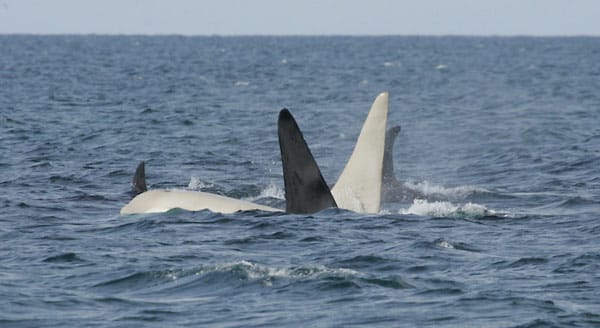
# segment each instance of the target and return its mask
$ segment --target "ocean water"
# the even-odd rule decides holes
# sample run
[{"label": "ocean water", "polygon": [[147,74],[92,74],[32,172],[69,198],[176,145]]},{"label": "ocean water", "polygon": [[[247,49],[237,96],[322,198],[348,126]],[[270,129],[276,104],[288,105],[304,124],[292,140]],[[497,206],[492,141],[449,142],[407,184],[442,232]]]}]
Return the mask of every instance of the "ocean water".
[{"label": "ocean water", "polygon": [[[266,37],[2,36],[0,45],[0,327],[186,326],[251,327],[345,326],[496,327],[598,327],[600,319],[600,38],[396,37]],[[384,204],[380,214],[365,215],[332,208],[309,216],[254,211],[229,214],[175,210],[163,214],[119,216],[119,209],[130,200],[130,182],[138,162],[145,159],[148,187],[203,190],[284,208],[284,192],[276,128],[278,110],[286,106],[294,114],[327,182],[333,185],[349,156],[372,101],[381,91],[390,91],[389,125],[403,126],[393,151],[397,177],[406,188],[418,191],[423,197]]]}]

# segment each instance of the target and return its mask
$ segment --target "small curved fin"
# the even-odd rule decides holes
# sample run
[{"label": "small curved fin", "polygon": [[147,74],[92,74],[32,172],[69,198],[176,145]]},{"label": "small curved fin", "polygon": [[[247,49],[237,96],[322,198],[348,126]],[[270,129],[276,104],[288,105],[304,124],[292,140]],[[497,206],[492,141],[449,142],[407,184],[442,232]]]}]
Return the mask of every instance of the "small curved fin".
[{"label": "small curved fin", "polygon": [[133,198],[134,197],[138,195],[147,191],[147,187],[145,177],[145,162],[141,161],[138,165],[133,178],[132,183],[132,188],[131,192]]},{"label": "small curved fin", "polygon": [[285,188],[286,204],[286,212],[299,214],[314,213],[327,208],[337,207],[336,201],[324,179],[319,168],[306,143],[304,137],[291,113],[285,108],[280,111],[278,121],[278,133],[281,155]]},{"label": "small curved fin", "polygon": [[385,145],[385,135],[389,102],[389,92],[383,92],[377,96],[364,123],[352,154],[333,189],[331,190],[339,207],[361,213],[375,213],[379,212],[381,200],[383,161]]}]

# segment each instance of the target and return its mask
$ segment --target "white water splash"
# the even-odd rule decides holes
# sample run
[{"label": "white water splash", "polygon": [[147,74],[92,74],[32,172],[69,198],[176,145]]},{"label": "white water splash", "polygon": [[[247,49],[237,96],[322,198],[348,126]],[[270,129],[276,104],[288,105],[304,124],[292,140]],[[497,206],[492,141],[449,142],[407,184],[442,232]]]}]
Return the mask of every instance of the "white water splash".
[{"label": "white water splash", "polygon": [[384,67],[401,67],[402,65],[401,63],[397,62],[384,62]]},{"label": "white water splash", "polygon": [[442,239],[437,242],[437,244],[438,246],[449,249],[453,249],[456,247],[446,240]]},{"label": "white water splash", "polygon": [[245,196],[244,200],[252,202],[258,200],[256,199],[269,198],[273,198],[283,200],[285,200],[285,192],[277,185],[273,183],[271,183],[264,189],[261,192],[258,196],[246,197]]},{"label": "white water splash", "polygon": [[259,196],[259,198],[268,198],[266,197],[273,198],[284,200],[285,198],[285,192],[277,185],[272,183],[264,189]]},{"label": "white water splash", "polygon": [[436,196],[436,195],[451,199],[459,199],[464,198],[472,194],[477,193],[484,193],[489,191],[485,189],[478,187],[472,186],[446,187],[441,186],[430,183],[427,181],[418,182],[406,181],[403,185],[409,189],[416,190],[427,196]]},{"label": "white water splash", "polygon": [[192,176],[189,181],[188,186],[187,188],[190,190],[200,190],[204,188],[210,187],[214,186],[212,184],[204,182],[200,178],[196,176]]},{"label": "white water splash", "polygon": [[490,215],[496,215],[495,211],[491,210],[484,206],[479,204],[469,203],[462,205],[456,205],[447,201],[440,201],[428,202],[427,200],[415,199],[410,207],[406,209],[402,209],[398,212],[401,214],[410,214],[422,216],[426,216],[450,218],[479,218]]},{"label": "white water splash", "polygon": [[247,279],[254,280],[277,278],[303,278],[324,275],[329,275],[341,277],[347,277],[362,276],[360,272],[351,269],[341,268],[330,268],[320,265],[313,265],[297,267],[280,268],[257,264],[244,260],[235,262],[209,265],[196,272],[196,275],[202,275],[215,272],[237,272],[244,275]]}]

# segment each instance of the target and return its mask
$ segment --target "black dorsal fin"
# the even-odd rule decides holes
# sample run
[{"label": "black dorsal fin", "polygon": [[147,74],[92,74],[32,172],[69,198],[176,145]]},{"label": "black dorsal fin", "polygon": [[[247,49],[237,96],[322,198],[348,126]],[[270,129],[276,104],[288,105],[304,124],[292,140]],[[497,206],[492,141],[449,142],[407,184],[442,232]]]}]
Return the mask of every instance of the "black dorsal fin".
[{"label": "black dorsal fin", "polygon": [[282,162],[285,189],[286,203],[286,212],[299,214],[314,213],[327,208],[338,207],[327,184],[322,176],[321,172],[295,120],[289,111],[284,108],[279,112],[278,127],[278,133]]},{"label": "black dorsal fin", "polygon": [[147,187],[145,177],[145,162],[141,161],[137,167],[135,174],[132,181],[132,193],[133,197],[137,196],[137,195],[147,191]]},{"label": "black dorsal fin", "polygon": [[401,129],[400,125],[397,125],[390,128],[386,131],[385,146],[383,162],[383,181],[390,180],[394,180],[396,179],[394,171],[393,156],[393,147],[396,139]]}]

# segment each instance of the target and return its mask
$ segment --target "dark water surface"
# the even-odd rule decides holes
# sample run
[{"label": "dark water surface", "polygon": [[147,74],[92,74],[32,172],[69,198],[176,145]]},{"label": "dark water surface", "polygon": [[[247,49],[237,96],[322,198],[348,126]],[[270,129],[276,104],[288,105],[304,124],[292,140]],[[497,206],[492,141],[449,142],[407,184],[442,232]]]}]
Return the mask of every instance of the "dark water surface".
[{"label": "dark water surface", "polygon": [[[0,326],[85,326],[281,326],[588,327],[600,326],[600,38],[324,37],[210,37],[0,36]],[[283,185],[276,130],[277,112],[287,106],[294,114],[328,182],[333,185],[348,158],[373,98],[385,89],[391,92],[389,123],[403,125],[395,150],[396,175],[406,186],[426,195],[420,199],[384,204],[381,214],[367,215],[332,209],[309,216],[252,212],[229,214],[175,210],[164,214],[120,216],[118,211],[129,199],[130,181],[138,161],[146,160],[149,187],[204,190],[284,208]]]}]

